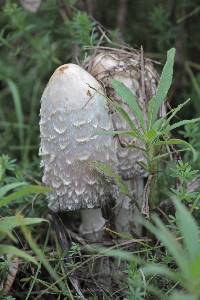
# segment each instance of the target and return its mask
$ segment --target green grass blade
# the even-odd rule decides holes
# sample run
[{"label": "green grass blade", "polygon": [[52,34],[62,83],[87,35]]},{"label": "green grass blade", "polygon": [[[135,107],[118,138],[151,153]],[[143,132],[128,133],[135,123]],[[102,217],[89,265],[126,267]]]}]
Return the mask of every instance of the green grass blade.
[{"label": "green grass blade", "polygon": [[67,287],[63,281],[63,278],[58,275],[54,269],[50,264],[45,256],[43,252],[38,246],[33,239],[30,231],[24,226],[21,227],[21,228],[24,235],[29,245],[32,250],[38,257],[40,261],[48,272],[51,277],[52,278],[54,279],[57,285],[60,289],[62,291],[63,295],[68,296]]},{"label": "green grass blade", "polygon": [[18,130],[18,132],[20,143],[23,147],[24,143],[24,119],[22,107],[21,103],[21,99],[19,91],[17,85],[10,79],[6,79],[7,84],[12,94],[13,98],[13,100],[15,108],[17,120],[19,125]]},{"label": "green grass blade", "polygon": [[177,264],[185,277],[187,277],[188,271],[188,258],[180,243],[178,243],[175,237],[167,228],[164,224],[158,217],[154,216],[153,219],[156,225],[154,233],[165,246],[168,250],[173,256]]},{"label": "green grass blade", "polygon": [[135,137],[136,137],[138,136],[134,133],[136,132],[130,131],[125,131],[121,130],[123,131],[118,130],[110,131],[104,130],[106,131],[98,131],[94,133],[97,135],[104,135],[102,136],[106,135],[104,136],[111,135],[113,136],[118,135],[125,135]]},{"label": "green grass blade", "polygon": [[21,225],[33,225],[46,221],[45,219],[41,218],[23,218],[21,215],[20,221],[18,216],[11,216],[9,217],[4,217],[0,219],[0,230],[3,230],[4,232],[8,231],[12,231],[15,227],[17,227]]},{"label": "green grass blade", "polygon": [[176,216],[177,224],[182,235],[184,239],[184,243],[189,255],[190,259],[193,260],[200,252],[200,240],[199,229],[197,223],[190,213],[189,212],[180,201],[176,200],[178,201],[174,201],[174,204],[176,208]]},{"label": "green grass blade", "polygon": [[[29,289],[27,294],[25,300],[28,300],[31,295],[31,293],[36,282],[40,271],[41,269],[42,264],[40,260],[40,263],[39,263],[36,271],[34,275],[34,277]],[[47,246],[47,245],[49,238],[50,232],[50,228],[49,226],[47,233],[42,251],[44,253]]]},{"label": "green grass blade", "polygon": [[41,186],[37,185],[28,185],[30,186],[23,187],[19,190],[21,191],[14,192],[11,194],[5,197],[0,200],[0,208],[5,205],[7,205],[11,202],[17,199],[18,198],[23,197],[29,195],[33,193],[47,193],[51,191],[52,190],[48,187]]},{"label": "green grass blade", "polygon": [[195,118],[190,120],[183,120],[175,123],[169,126],[168,129],[170,131],[177,128],[187,124],[190,124],[195,123],[200,121],[200,116],[199,118]]},{"label": "green grass blade", "polygon": [[14,183],[8,184],[0,188],[0,198],[1,198],[8,192],[21,186],[27,185],[27,183],[25,182],[16,182],[18,183]]},{"label": "green grass blade", "polygon": [[147,229],[155,235],[165,246],[173,256],[180,269],[184,269],[184,273],[186,273],[187,265],[187,257],[186,257],[182,247],[181,246],[177,241],[175,237],[172,234],[162,222],[158,217],[154,216],[152,218],[156,225],[157,226],[155,226],[149,222],[145,222],[144,225]]},{"label": "green grass blade", "polygon": [[38,265],[37,261],[35,259],[25,252],[13,246],[7,245],[0,245],[0,255],[6,255],[8,254],[19,257],[30,262],[34,263],[34,264]]},{"label": "green grass blade", "polygon": [[37,111],[38,98],[40,94],[41,88],[41,81],[36,81],[32,89],[32,95],[30,99],[30,107],[29,124],[28,124],[24,143],[23,156],[23,162],[25,169],[27,164],[28,167],[28,163],[29,153],[31,150],[32,145],[32,141],[34,137],[35,133],[34,127],[37,123],[38,118],[37,117],[38,112]]},{"label": "green grass blade", "polygon": [[159,264],[155,264],[151,263],[153,264],[148,264],[144,267],[141,269],[143,270],[145,274],[153,274],[162,275],[167,277],[174,281],[176,281],[178,280],[178,276],[177,276],[176,272],[171,271],[169,268],[163,265]]}]

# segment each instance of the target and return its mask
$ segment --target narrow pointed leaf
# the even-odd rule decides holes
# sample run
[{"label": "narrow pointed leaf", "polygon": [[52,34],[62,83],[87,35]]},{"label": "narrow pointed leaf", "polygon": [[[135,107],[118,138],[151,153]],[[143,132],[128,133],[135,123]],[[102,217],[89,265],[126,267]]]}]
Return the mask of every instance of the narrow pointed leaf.
[{"label": "narrow pointed leaf", "polygon": [[167,60],[163,69],[158,86],[156,94],[153,98],[149,103],[149,109],[148,109],[151,122],[149,123],[153,124],[156,119],[159,110],[162,104],[165,100],[170,87],[172,82],[173,74],[173,70],[175,54],[175,48],[171,48],[167,53]]},{"label": "narrow pointed leaf", "polygon": [[121,106],[117,105],[115,105],[115,106],[117,110],[125,121],[129,124],[130,128],[136,132],[138,132],[138,129],[137,128],[131,119],[129,115]]},{"label": "narrow pointed leaf", "polygon": [[200,118],[193,118],[195,119],[187,120],[183,120],[175,123],[169,126],[168,129],[170,131],[177,128],[187,124],[195,123],[200,121]]},{"label": "narrow pointed leaf", "polygon": [[112,136],[119,135],[125,135],[135,137],[137,137],[137,135],[134,131],[126,130],[128,131],[123,130],[125,131],[121,130],[122,131],[118,130],[110,131],[105,130],[103,131],[98,131],[94,133],[97,135],[114,135]]},{"label": "narrow pointed leaf", "polygon": [[168,229],[164,224],[158,217],[153,217],[154,221],[157,226],[158,231],[157,235],[160,241],[162,241],[165,246],[168,250],[173,256],[176,261],[177,264],[185,277],[187,276],[188,270],[188,259],[184,250],[180,243],[178,242],[177,241],[175,237]]},{"label": "narrow pointed leaf", "polygon": [[6,231],[10,231],[14,229],[15,227],[23,225],[32,225],[40,223],[47,220],[40,218],[23,218],[23,217],[19,220],[17,216],[11,216],[9,217],[5,217],[0,219],[0,229]]},{"label": "narrow pointed leaf", "polygon": [[141,269],[143,270],[145,274],[153,274],[162,275],[167,277],[171,279],[172,280],[177,281],[178,279],[177,273],[176,273],[172,271],[167,267],[163,265],[159,264],[148,264],[143,268]]},{"label": "narrow pointed leaf", "polygon": [[171,115],[167,118],[166,123],[168,123],[169,125],[170,120],[185,106],[189,101],[190,103],[190,98],[188,99],[184,102],[180,104],[175,108],[171,110],[170,110],[169,114]]},{"label": "narrow pointed leaf", "polygon": [[14,192],[9,195],[5,197],[0,200],[0,208],[5,205],[7,205],[11,202],[17,199],[18,198],[23,197],[29,195],[33,193],[46,193],[51,191],[52,190],[48,187],[37,185],[31,185],[20,188],[20,191]]},{"label": "narrow pointed leaf", "polygon": [[2,197],[8,192],[21,186],[27,185],[27,183],[25,182],[16,182],[18,183],[14,183],[8,184],[6,185],[1,188],[0,189],[0,198]]},{"label": "narrow pointed leaf", "polygon": [[159,130],[161,127],[165,119],[165,117],[161,117],[163,118],[158,118],[160,119],[156,120],[152,127],[152,129],[157,130]]},{"label": "narrow pointed leaf", "polygon": [[176,239],[166,227],[158,218],[154,216],[153,219],[156,225],[157,226],[152,225],[149,221],[144,223],[145,227],[155,235],[165,246],[168,250],[173,256],[179,268],[183,270],[184,274],[187,274],[187,258],[185,255],[181,246],[177,241]]},{"label": "narrow pointed leaf", "polygon": [[21,99],[18,87],[17,86],[14,81],[10,80],[12,79],[7,79],[6,81],[11,92],[13,97],[13,102],[14,102],[17,119],[19,126],[19,134],[20,144],[23,145],[24,139],[24,127],[23,129],[24,121],[23,111],[22,108]]},{"label": "narrow pointed leaf", "polygon": [[8,254],[13,255],[19,257],[20,257],[25,260],[29,261],[37,265],[38,264],[36,260],[35,259],[25,252],[13,246],[7,245],[0,245],[0,255],[6,255]]},{"label": "narrow pointed leaf", "polygon": [[177,224],[179,228],[184,239],[184,243],[187,250],[190,258],[191,260],[195,258],[200,252],[200,238],[198,226],[195,220],[186,208],[177,200],[178,201],[174,201],[174,204],[176,208],[176,216]]},{"label": "narrow pointed leaf", "polygon": [[193,155],[193,160],[195,161],[197,158],[197,154],[195,150],[192,146],[192,145],[185,141],[178,139],[168,139],[170,140],[163,141],[159,141],[154,144],[157,145],[182,145],[187,147],[188,149],[188,150],[192,151]]},{"label": "narrow pointed leaf", "polygon": [[64,296],[67,296],[67,300],[69,298],[68,291],[66,288],[66,286],[62,279],[63,278],[59,276],[55,270],[50,264],[48,260],[41,249],[40,249],[36,243],[33,239],[31,233],[27,228],[26,226],[22,226],[21,229],[23,233],[25,238],[33,252],[38,256],[38,258],[43,265],[46,269],[51,277],[56,283],[56,284],[61,290]]},{"label": "narrow pointed leaf", "polygon": [[132,110],[140,124],[140,126],[144,129],[145,125],[144,127],[145,122],[144,121],[144,117],[141,109],[139,105],[138,100],[135,96],[123,83],[116,80],[112,80],[112,85],[115,91],[123,100],[125,102],[129,105],[130,109]]}]

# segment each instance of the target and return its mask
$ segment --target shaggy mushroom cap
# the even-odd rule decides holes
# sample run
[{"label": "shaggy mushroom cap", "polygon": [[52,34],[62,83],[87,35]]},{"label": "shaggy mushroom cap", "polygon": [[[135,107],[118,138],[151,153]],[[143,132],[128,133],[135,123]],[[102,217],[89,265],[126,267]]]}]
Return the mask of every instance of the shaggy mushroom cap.
[{"label": "shaggy mushroom cap", "polygon": [[105,176],[97,171],[92,161],[100,161],[107,164],[112,167],[116,164],[116,143],[112,136],[106,135],[97,135],[97,131],[108,130],[113,130],[112,120],[109,115],[106,101],[102,87],[93,76],[77,65],[71,64],[68,64],[58,67],[47,84],[41,99],[40,122],[41,145],[39,154],[42,156],[42,165],[44,169],[43,183],[53,188],[53,192],[49,194],[49,208],[55,212],[88,208],[100,207],[102,202],[106,199],[109,189],[110,184]]},{"label": "shaggy mushroom cap", "polygon": [[[144,70],[142,75],[141,71],[141,58],[140,53],[136,51],[132,52],[129,52],[117,49],[109,50],[101,50],[88,58],[84,64],[84,68],[98,80],[103,84],[108,97],[121,104],[121,105],[126,111],[134,122],[137,127],[139,127],[136,117],[127,104],[119,97],[115,93],[111,83],[112,79],[118,80],[128,87],[137,98],[145,118],[147,117],[147,101],[151,99],[151,97],[155,95],[157,85],[159,77],[153,66],[152,61],[148,59],[144,59]],[[118,171],[121,176],[125,179],[130,179],[134,177],[143,175],[143,170],[137,162],[144,162],[145,158],[144,153],[136,148],[132,147],[125,147],[127,146],[134,145],[141,148],[142,146],[137,139],[125,136],[121,136],[117,137],[118,141],[117,145]],[[121,117],[118,113],[113,110],[113,106],[109,108],[112,113],[112,117],[113,125],[116,130],[130,130],[129,125]],[[160,115],[165,115],[165,106],[163,105],[160,112]],[[144,85],[142,88],[142,76],[143,76]],[[144,94],[144,89],[145,91],[145,97]]]}]

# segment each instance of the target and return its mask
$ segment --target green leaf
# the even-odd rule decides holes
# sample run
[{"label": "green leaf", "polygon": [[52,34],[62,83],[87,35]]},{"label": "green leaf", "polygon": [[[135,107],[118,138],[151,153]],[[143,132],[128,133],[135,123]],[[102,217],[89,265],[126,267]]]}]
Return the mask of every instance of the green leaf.
[{"label": "green leaf", "polygon": [[12,233],[12,232],[4,230],[5,229],[0,228],[0,234],[1,240],[6,239],[4,238],[8,237],[15,243],[17,243],[17,239],[15,237]]},{"label": "green leaf", "polygon": [[133,131],[119,131],[121,130],[117,131],[118,130],[114,131],[110,131],[104,130],[106,131],[98,131],[94,133],[97,135],[104,135],[102,136],[106,135],[104,136],[109,135],[114,135],[112,136],[119,135],[126,135],[134,137],[137,137],[137,135],[135,135]]},{"label": "green leaf", "polygon": [[0,188],[0,198],[2,197],[8,192],[21,186],[27,185],[27,183],[25,182],[16,182],[18,183],[14,183],[8,184]]},{"label": "green leaf", "polygon": [[30,186],[23,187],[19,190],[21,191],[14,192],[11,194],[5,197],[0,200],[0,208],[5,205],[7,205],[11,202],[17,199],[18,198],[23,197],[29,195],[33,193],[46,193],[51,191],[52,190],[48,187],[46,187],[38,185],[28,185]]},{"label": "green leaf", "polygon": [[152,125],[155,121],[157,117],[158,112],[162,104],[165,100],[170,87],[172,82],[173,72],[174,61],[175,53],[175,48],[171,48],[167,53],[167,60],[163,69],[158,86],[156,94],[149,102],[148,109],[148,119],[149,127],[150,129]]},{"label": "green leaf", "polygon": [[154,156],[153,161],[160,160],[165,157],[170,155],[171,154],[167,152],[156,156]]},{"label": "green leaf", "polygon": [[17,85],[10,79],[6,79],[6,81],[11,92],[13,97],[13,101],[14,103],[16,114],[19,126],[19,134],[20,144],[23,145],[24,141],[24,127],[23,129],[24,119],[23,112],[22,110],[21,99]]},{"label": "green leaf", "polygon": [[162,141],[158,141],[154,144],[157,146],[158,145],[180,145],[187,146],[188,150],[191,150],[193,154],[193,160],[195,161],[197,158],[197,154],[195,150],[192,146],[192,145],[185,141],[178,139],[168,139],[170,140]]},{"label": "green leaf", "polygon": [[132,120],[131,119],[129,115],[121,106],[114,104],[114,105],[116,109],[120,114],[124,120],[128,123],[130,127],[135,134],[136,135],[140,135],[140,132],[139,131]]},{"label": "green leaf", "polygon": [[188,290],[193,291],[198,289],[200,285],[200,251],[199,254],[193,258],[194,259],[190,262],[189,269],[189,275],[188,286]]},{"label": "green leaf", "polygon": [[190,259],[193,260],[200,252],[200,240],[199,229],[197,223],[190,213],[189,212],[180,201],[176,200],[178,201],[174,201],[174,204],[176,208],[176,218],[177,224],[179,228],[184,239],[184,243],[189,255]]},{"label": "green leaf", "polygon": [[184,102],[180,104],[175,108],[171,109],[169,113],[171,115],[167,118],[166,123],[169,124],[170,120],[185,106],[189,101],[190,103],[190,98],[188,99]]},{"label": "green leaf", "polygon": [[145,127],[144,117],[141,109],[138,103],[138,99],[135,96],[123,83],[116,80],[112,80],[112,85],[115,91],[129,106],[135,115],[137,119],[140,123],[140,127],[141,126],[143,130]]},{"label": "green leaf", "polygon": [[64,277],[56,273],[55,268],[53,268],[50,264],[48,260],[41,249],[40,249],[36,243],[33,239],[31,233],[27,228],[26,226],[22,226],[21,229],[23,233],[25,238],[33,252],[38,256],[38,258],[43,265],[46,269],[51,277],[52,278],[53,278],[56,283],[56,284],[61,290],[64,296],[67,296],[67,300],[69,298],[68,295],[68,291],[66,287],[65,283],[63,280]]},{"label": "green leaf", "polygon": [[145,133],[145,137],[148,141],[149,142],[155,140],[158,136],[158,132],[154,129],[152,129],[150,130]]},{"label": "green leaf", "polygon": [[0,219],[0,231],[4,231],[5,232],[13,230],[15,227],[23,225],[31,225],[40,223],[47,220],[40,218],[24,218],[21,216],[19,220],[19,216],[11,216],[9,217],[4,217]]},{"label": "green leaf", "polygon": [[170,131],[184,125],[193,123],[198,122],[200,121],[200,118],[193,118],[195,119],[187,120],[183,120],[175,123],[169,126],[168,129]]},{"label": "green leaf", "polygon": [[169,278],[174,281],[177,281],[178,279],[177,273],[172,271],[167,267],[165,265],[157,264],[147,264],[146,266],[142,268],[142,269],[146,275],[151,274],[163,275]]},{"label": "green leaf", "polygon": [[7,245],[0,245],[0,255],[5,255],[9,254],[15,256],[23,258],[23,259],[31,262],[37,265],[38,265],[37,261],[35,259],[25,252],[13,246]]},{"label": "green leaf", "polygon": [[157,120],[155,122],[152,126],[150,130],[153,129],[159,131],[157,130],[161,129],[163,122],[164,124],[165,118],[166,117],[161,117],[163,118],[160,118]]},{"label": "green leaf", "polygon": [[172,82],[173,74],[174,60],[176,51],[175,48],[171,48],[167,53],[167,60],[163,69],[158,86],[155,98],[156,105],[155,108],[155,116],[156,116],[161,106],[161,105],[165,100],[170,87]]},{"label": "green leaf", "polygon": [[169,231],[165,225],[158,217],[153,217],[154,221],[157,226],[158,231],[158,235],[157,235],[159,238],[163,243],[168,250],[173,256],[176,261],[177,264],[182,272],[183,275],[186,279],[188,272],[188,259],[184,250],[180,243],[176,240],[174,235]]},{"label": "green leaf", "polygon": [[167,228],[158,217],[154,216],[152,218],[156,225],[157,226],[152,225],[149,221],[144,223],[145,227],[155,235],[165,246],[168,250],[173,256],[176,261],[177,264],[182,271],[186,277],[188,269],[187,258],[181,246],[177,241],[175,237]]}]

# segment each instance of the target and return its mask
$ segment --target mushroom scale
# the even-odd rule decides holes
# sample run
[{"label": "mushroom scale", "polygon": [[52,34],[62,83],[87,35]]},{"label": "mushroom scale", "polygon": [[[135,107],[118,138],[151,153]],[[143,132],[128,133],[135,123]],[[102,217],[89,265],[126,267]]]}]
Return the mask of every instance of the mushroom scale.
[{"label": "mushroom scale", "polygon": [[112,121],[109,114],[106,101],[102,87],[95,78],[78,65],[70,64],[66,64],[56,69],[45,89],[41,99],[40,122],[41,143],[39,153],[42,157],[42,165],[44,169],[43,181],[45,185],[51,186],[53,190],[49,195],[48,204],[50,209],[55,212],[81,209],[99,207],[106,198],[109,192],[111,184],[105,176],[96,170],[93,161],[100,161],[114,168],[116,164],[116,143],[112,136],[96,134],[99,131],[106,130],[113,130]]}]

